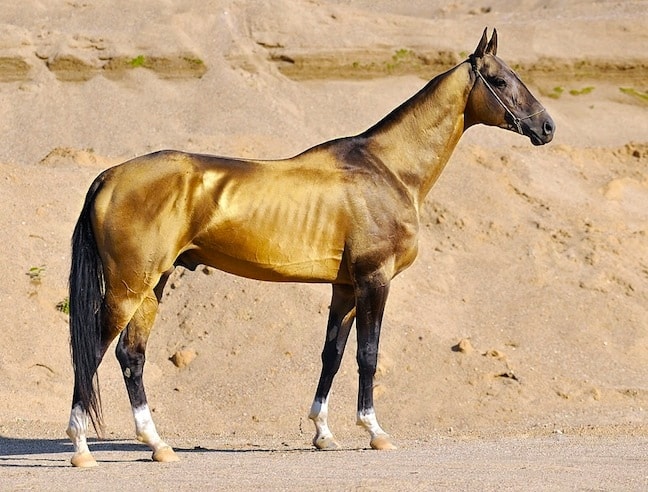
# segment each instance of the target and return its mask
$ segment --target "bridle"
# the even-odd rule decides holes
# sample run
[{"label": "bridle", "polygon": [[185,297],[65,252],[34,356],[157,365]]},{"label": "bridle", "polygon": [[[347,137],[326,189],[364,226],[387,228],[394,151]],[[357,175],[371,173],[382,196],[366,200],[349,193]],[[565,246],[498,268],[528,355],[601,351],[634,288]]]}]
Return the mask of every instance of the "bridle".
[{"label": "bridle", "polygon": [[519,134],[523,135],[522,125],[522,121],[533,117],[545,111],[545,107],[536,112],[526,116],[520,118],[515,115],[509,107],[505,104],[485,78],[481,73],[472,59],[472,68],[478,78],[480,78],[486,87],[491,93],[506,112],[511,118],[516,129]]}]

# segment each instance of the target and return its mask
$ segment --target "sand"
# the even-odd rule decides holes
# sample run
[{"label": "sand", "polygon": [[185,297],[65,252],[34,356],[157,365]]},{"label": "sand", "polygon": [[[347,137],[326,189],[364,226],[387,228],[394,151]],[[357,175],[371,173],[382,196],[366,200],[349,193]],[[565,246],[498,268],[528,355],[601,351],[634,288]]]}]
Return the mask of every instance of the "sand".
[{"label": "sand", "polygon": [[[499,55],[515,68],[553,117],[558,129],[553,143],[537,148],[518,135],[492,128],[470,128],[423,208],[419,258],[393,282],[385,316],[376,391],[378,416],[401,450],[384,459],[364,450],[369,440],[354,423],[357,380],[353,340],[332,389],[330,425],[345,450],[340,455],[309,452],[313,429],[306,416],[317,384],[330,286],[258,283],[211,270],[177,271],[167,288],[147,353],[146,386],[158,428],[185,460],[171,480],[180,488],[189,489],[191,470],[206,466],[196,488],[250,488],[249,482],[218,476],[228,458],[256,472],[265,488],[306,488],[305,481],[284,481],[312,466],[339,468],[346,479],[324,482],[323,489],[405,489],[416,486],[470,488],[480,483],[518,488],[645,488],[648,484],[648,105],[648,1],[495,1],[476,6],[469,2],[326,0],[128,2],[100,0],[49,2],[30,0],[0,7],[0,272],[0,475],[7,474],[0,488],[41,487],[78,479],[67,468],[70,450],[65,437],[72,387],[66,315],[56,307],[66,300],[70,236],[88,186],[101,170],[138,155],[165,148],[240,157],[275,158],[291,156],[317,143],[363,131],[419,89],[430,78],[456,64],[474,49],[484,27],[499,29]],[[116,361],[110,352],[100,370],[108,441],[96,445],[155,488],[168,485],[143,447],[134,443],[130,409]],[[376,478],[388,463],[433,463],[436,475],[409,475],[405,466],[393,484]],[[77,475],[96,488],[111,488],[107,475]],[[565,466],[584,472],[564,475],[567,482],[542,482]],[[520,469],[513,449],[547,450],[530,452]],[[170,359],[181,350],[191,357],[180,368]],[[579,462],[565,465],[563,452],[571,449]],[[466,483],[460,477],[476,463],[475,475]],[[598,462],[594,448],[611,458]]]}]

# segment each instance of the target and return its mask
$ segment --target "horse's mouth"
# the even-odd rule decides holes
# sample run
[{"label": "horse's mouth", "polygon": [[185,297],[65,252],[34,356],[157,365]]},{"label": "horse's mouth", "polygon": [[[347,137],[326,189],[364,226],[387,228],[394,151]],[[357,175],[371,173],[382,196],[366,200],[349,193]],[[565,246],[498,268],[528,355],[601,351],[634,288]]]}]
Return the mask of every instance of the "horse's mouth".
[{"label": "horse's mouth", "polygon": [[544,140],[533,132],[530,132],[529,136],[531,143],[535,146],[539,146],[543,145],[547,143],[552,139],[550,137],[548,140]]},{"label": "horse's mouth", "polygon": [[528,137],[534,146],[541,146],[551,141],[553,137],[553,134],[543,135],[539,134],[532,129],[528,125],[522,124],[519,128],[512,124],[509,124],[505,127],[509,130],[523,135]]}]

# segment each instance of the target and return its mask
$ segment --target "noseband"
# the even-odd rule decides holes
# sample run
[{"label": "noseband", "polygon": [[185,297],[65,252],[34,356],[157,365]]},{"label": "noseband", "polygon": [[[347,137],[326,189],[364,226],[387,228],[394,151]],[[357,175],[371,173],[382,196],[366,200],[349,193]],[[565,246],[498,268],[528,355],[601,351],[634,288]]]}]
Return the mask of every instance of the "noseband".
[{"label": "noseband", "polygon": [[511,117],[516,130],[519,134],[523,135],[522,126],[521,122],[524,120],[529,119],[545,111],[545,107],[536,112],[526,116],[520,118],[515,115],[509,107],[505,104],[485,78],[481,73],[473,61],[472,66],[473,70],[479,79],[480,78],[487,88],[496,99],[503,108]]}]

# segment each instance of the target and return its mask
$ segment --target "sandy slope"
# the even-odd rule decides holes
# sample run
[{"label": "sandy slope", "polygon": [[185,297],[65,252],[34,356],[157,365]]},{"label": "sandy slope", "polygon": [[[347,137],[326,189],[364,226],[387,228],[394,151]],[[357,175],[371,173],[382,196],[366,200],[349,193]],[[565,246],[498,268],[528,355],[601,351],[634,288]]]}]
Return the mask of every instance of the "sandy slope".
[{"label": "sandy slope", "polygon": [[[553,144],[536,149],[520,136],[485,127],[468,131],[422,212],[421,254],[413,267],[395,280],[387,309],[376,393],[380,420],[397,439],[424,439],[445,436],[545,435],[557,431],[589,435],[647,436],[648,380],[648,223],[647,2],[495,1],[478,9],[465,2],[423,2],[305,1],[117,2],[97,1],[48,3],[29,0],[0,10],[0,232],[2,239],[0,298],[0,435],[7,437],[62,438],[72,389],[66,317],[55,308],[65,297],[70,235],[87,186],[103,168],[148,151],[167,148],[249,157],[284,157],[325,140],[362,131],[422,86],[424,80],[457,62],[473,49],[485,25],[498,27],[501,56],[519,71],[553,116],[559,129]],[[309,443],[312,429],[305,417],[316,385],[330,291],[326,286],[261,284],[209,271],[178,272],[167,292],[149,348],[146,381],[159,429],[170,438],[203,437],[250,440],[272,437],[278,442]],[[365,438],[354,425],[356,378],[352,342],[333,390],[331,424],[343,443]],[[129,407],[116,363],[110,355],[100,370],[109,435],[131,437]],[[177,369],[168,358],[182,348],[198,353],[185,369]],[[463,338],[474,350],[467,354],[452,349]]]}]

